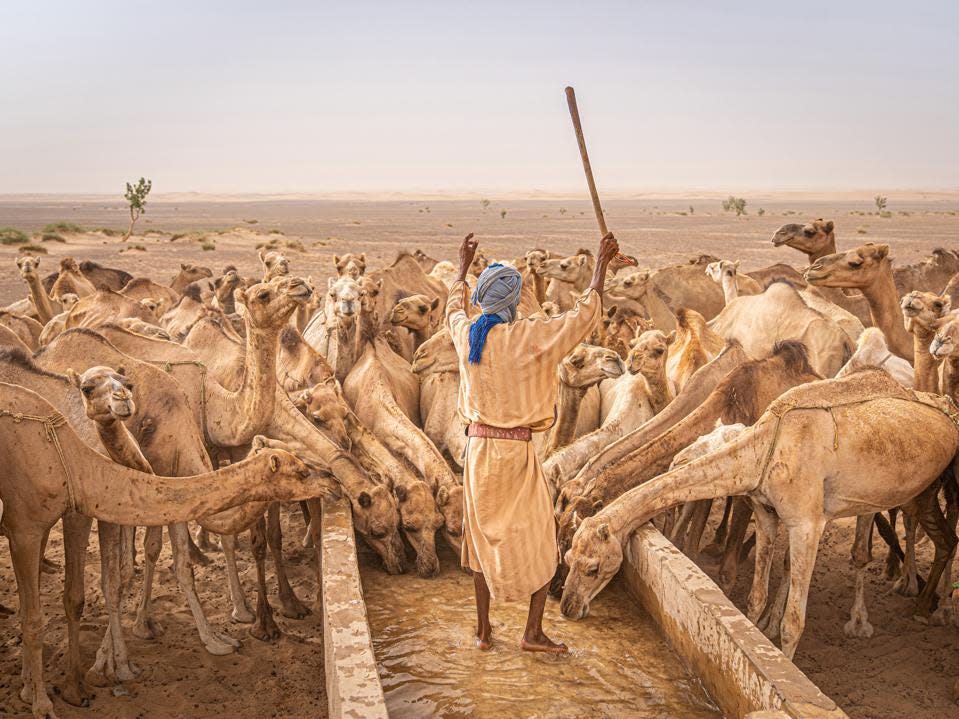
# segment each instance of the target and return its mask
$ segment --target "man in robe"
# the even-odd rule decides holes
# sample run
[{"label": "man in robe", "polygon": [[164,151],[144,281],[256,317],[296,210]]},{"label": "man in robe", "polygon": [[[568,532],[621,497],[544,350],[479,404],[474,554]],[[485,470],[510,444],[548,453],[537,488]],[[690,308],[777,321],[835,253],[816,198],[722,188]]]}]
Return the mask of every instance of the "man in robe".
[{"label": "man in robe", "polygon": [[468,440],[464,472],[464,530],[461,561],[473,574],[478,618],[475,644],[485,651],[493,645],[489,613],[490,596],[500,601],[530,600],[529,615],[520,647],[525,650],[560,653],[568,651],[566,645],[554,642],[543,632],[542,621],[548,588],[559,560],[551,493],[531,441],[532,433],[548,430],[554,422],[558,363],[597,328],[602,314],[602,295],[607,267],[618,252],[617,242],[610,233],[601,242],[591,283],[572,309],[555,317],[517,317],[523,278],[515,268],[498,264],[489,265],[478,278],[472,300],[482,313],[471,321],[466,314],[468,289],[465,280],[479,243],[469,234],[461,246],[459,276],[450,289],[445,317],[459,358],[460,378],[458,413],[467,427]]}]

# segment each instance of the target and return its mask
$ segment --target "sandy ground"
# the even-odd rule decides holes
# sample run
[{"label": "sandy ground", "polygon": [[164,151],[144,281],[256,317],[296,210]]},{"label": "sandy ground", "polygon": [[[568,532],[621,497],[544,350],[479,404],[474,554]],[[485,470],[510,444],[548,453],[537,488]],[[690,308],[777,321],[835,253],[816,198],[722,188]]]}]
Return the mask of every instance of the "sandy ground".
[{"label": "sandy ground", "polygon": [[[35,241],[49,250],[45,269],[53,270],[59,257],[70,254],[168,282],[183,261],[198,262],[218,270],[232,263],[246,275],[259,273],[254,246],[272,240],[299,248],[288,251],[294,270],[324,284],[335,253],[366,251],[371,268],[390,261],[399,250],[420,248],[439,259],[452,259],[463,234],[474,230],[489,256],[515,257],[534,245],[566,253],[596,244],[596,229],[590,206],[581,199],[496,199],[484,210],[478,198],[380,201],[343,200],[203,201],[188,197],[152,202],[130,245],[144,248],[122,252],[118,240],[99,234],[63,235],[66,243]],[[854,717],[959,717],[959,709],[950,701],[950,688],[959,671],[957,629],[922,626],[910,618],[910,601],[890,592],[878,558],[869,571],[869,609],[876,632],[872,639],[847,639],[841,634],[851,600],[852,574],[848,561],[852,524],[843,523],[826,531],[810,593],[807,627],[795,661]],[[824,197],[774,196],[748,198],[750,214],[739,219],[721,212],[719,198],[610,199],[606,218],[627,252],[639,256],[642,264],[654,267],[683,261],[701,252],[742,261],[746,270],[782,261],[799,264],[802,256],[786,248],[773,248],[768,239],[780,224],[822,217],[835,220],[840,248],[867,242],[888,242],[897,261],[911,263],[939,245],[959,250],[959,193],[890,198],[891,217],[876,216],[869,195]],[[274,647],[245,637],[243,650],[230,657],[212,658],[199,647],[191,619],[175,585],[165,550],[155,610],[168,632],[154,643],[131,639],[132,652],[146,671],[144,679],[131,686],[134,696],[114,698],[102,689],[92,710],[75,710],[57,702],[62,716],[161,717],[197,716],[278,717],[316,716],[326,702],[323,692],[321,631],[314,617],[299,623],[277,618],[287,635]],[[32,234],[48,223],[64,221],[90,227],[125,228],[125,212],[117,201],[0,198],[0,227],[12,226]],[[0,619],[0,716],[27,716],[14,693],[19,684],[16,620]],[[59,576],[43,576],[48,678],[55,685],[62,678],[63,626]],[[244,638],[244,628],[229,623],[222,559],[216,554],[214,567],[197,569],[201,598],[213,624]],[[92,659],[105,619],[96,580],[99,561],[91,551],[83,642],[84,655]],[[290,532],[285,543],[298,593],[309,602],[316,596],[308,554],[297,547],[298,532]],[[13,263],[17,247],[0,247],[0,302],[9,302],[27,295]],[[16,607],[15,585],[7,551],[0,551],[0,602]],[[244,582],[252,600],[256,574],[248,550],[241,552]],[[752,570],[745,568],[733,597],[743,603]],[[62,562],[62,551],[55,541],[51,557]]]}]

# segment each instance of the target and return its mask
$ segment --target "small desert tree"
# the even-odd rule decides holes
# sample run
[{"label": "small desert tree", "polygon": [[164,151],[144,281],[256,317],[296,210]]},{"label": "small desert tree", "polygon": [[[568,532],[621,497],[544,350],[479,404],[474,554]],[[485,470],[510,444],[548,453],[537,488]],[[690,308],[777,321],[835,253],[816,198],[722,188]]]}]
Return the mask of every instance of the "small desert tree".
[{"label": "small desert tree", "polygon": [[689,207],[689,215],[694,215],[695,211],[695,209],[691,204]]},{"label": "small desert tree", "polygon": [[126,184],[126,191],[124,196],[129,206],[129,209],[131,221],[128,230],[121,241],[127,241],[132,234],[134,229],[135,223],[145,211],[146,199],[152,187],[152,181],[141,177],[135,186],[128,182]]},{"label": "small desert tree", "polygon": [[501,210],[500,213],[501,219],[505,219],[505,218],[507,214],[507,210]]},{"label": "small desert tree", "polygon": [[881,213],[881,212],[885,210],[887,205],[887,197],[877,194],[874,198],[874,202],[877,208],[877,211]]},{"label": "small desert tree", "polygon": [[489,199],[485,198],[481,199],[481,204],[483,208],[484,212],[485,211],[489,208],[490,204],[491,204]]},{"label": "small desert tree", "polygon": [[735,211],[737,217],[738,217],[746,213],[746,207],[747,203],[744,198],[738,198],[731,195],[723,202],[722,205],[724,211]]},{"label": "small desert tree", "polygon": [[757,212],[758,216],[764,216],[765,213],[765,209],[763,208],[759,208]]}]

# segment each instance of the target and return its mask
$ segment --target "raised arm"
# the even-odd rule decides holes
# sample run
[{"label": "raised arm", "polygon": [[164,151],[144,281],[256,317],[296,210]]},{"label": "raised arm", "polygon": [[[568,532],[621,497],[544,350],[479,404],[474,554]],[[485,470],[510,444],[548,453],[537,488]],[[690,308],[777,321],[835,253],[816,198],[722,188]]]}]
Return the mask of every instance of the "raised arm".
[{"label": "raised arm", "polygon": [[477,249],[478,241],[474,239],[474,234],[470,233],[464,239],[459,251],[460,263],[459,273],[457,278],[450,288],[446,306],[446,322],[455,343],[458,335],[457,329],[468,322],[466,311],[468,289],[466,278]]},{"label": "raised arm", "polygon": [[602,296],[604,289],[606,275],[609,263],[619,252],[619,248],[618,243],[614,237],[612,232],[608,232],[601,240],[598,256],[593,275],[589,288],[594,290]]}]

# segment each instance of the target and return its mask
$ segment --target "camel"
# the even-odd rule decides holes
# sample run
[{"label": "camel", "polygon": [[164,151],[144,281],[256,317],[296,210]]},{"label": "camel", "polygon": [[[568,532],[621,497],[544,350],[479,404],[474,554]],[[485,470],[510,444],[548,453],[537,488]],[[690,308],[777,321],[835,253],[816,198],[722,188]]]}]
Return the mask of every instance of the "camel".
[{"label": "camel", "polygon": [[[95,288],[105,287],[117,291],[133,279],[132,275],[126,271],[114,268],[105,267],[93,261],[81,261],[78,268],[85,278],[90,281]],[[48,294],[51,294],[52,287],[58,278],[59,272],[48,274],[43,280],[43,285]]]},{"label": "camel", "polygon": [[428,255],[420,249],[416,249],[413,253],[412,256],[426,273],[430,273],[440,262]]},{"label": "camel", "polygon": [[28,356],[34,351],[30,349],[18,335],[0,323],[0,348],[9,348],[19,350]]},{"label": "camel", "polygon": [[[449,288],[458,278],[458,272],[456,266],[450,261],[445,260],[436,263],[428,270],[424,267],[424,271],[428,272],[429,276],[440,280]],[[475,284],[475,278],[468,274],[467,279],[467,284],[472,288]]]},{"label": "camel", "polygon": [[179,272],[172,279],[169,286],[178,293],[182,293],[186,286],[196,281],[212,277],[213,273],[211,269],[191,263],[181,263]]},{"label": "camel", "polygon": [[[624,373],[625,369],[622,361],[617,353],[602,347],[582,343],[566,356],[557,368],[558,388],[556,403],[556,420],[545,449],[545,456],[548,457],[578,437],[577,428],[582,403],[587,391],[605,379],[618,377]],[[588,419],[588,424],[598,425],[598,410],[597,417]]]},{"label": "camel", "polygon": [[39,568],[44,540],[52,525],[71,510],[114,524],[152,526],[192,520],[251,501],[298,501],[335,494],[332,484],[290,453],[269,449],[224,470],[186,478],[171,478],[145,474],[110,461],[86,445],[50,404],[31,390],[4,383],[0,387],[0,415],[4,416],[0,440],[9,470],[0,477],[0,493],[5,509],[0,525],[9,540],[18,587],[23,638],[23,689],[20,696],[32,705],[34,717],[56,718],[44,681],[42,656],[43,622],[39,598]]},{"label": "camel", "polygon": [[360,307],[360,301],[363,291],[360,283],[345,274],[336,280],[330,279],[325,311],[315,313],[303,331],[303,338],[312,348],[324,356],[333,368],[337,381],[342,383],[349,371],[355,363],[357,355],[357,335],[356,315]]},{"label": "camel", "polygon": [[748,275],[740,274],[738,270],[740,261],[733,262],[722,260],[707,264],[705,272],[707,276],[722,288],[725,303],[728,303],[740,295],[754,295],[759,294],[764,290],[761,284]]},{"label": "camel", "polygon": [[899,296],[894,283],[888,245],[867,243],[853,250],[820,257],[805,272],[806,281],[815,286],[838,288],[854,288],[861,291],[869,305],[872,324],[881,329],[894,353],[911,363],[914,357],[913,340],[903,325],[899,303]]},{"label": "camel", "polygon": [[894,278],[898,294],[903,295],[915,290],[931,292],[941,294],[945,292],[945,288],[959,270],[959,252],[935,247],[930,256],[915,263],[894,269]]},{"label": "camel", "polygon": [[[535,263],[527,262],[527,267],[540,277],[550,281],[545,293],[545,298],[555,304],[563,311],[571,309],[589,284],[595,262],[591,253],[584,249],[576,254],[568,257],[551,259],[537,259]],[[538,288],[534,288],[538,300]]]},{"label": "camel", "polygon": [[540,269],[547,260],[554,259],[549,252],[541,249],[535,249],[527,252],[523,259],[523,264],[519,266],[523,279],[524,285],[529,284],[533,289],[536,300],[541,304],[547,301],[547,283],[545,278]]},{"label": "camel", "polygon": [[[810,365],[805,347],[795,340],[777,343],[769,357],[748,361],[735,346],[724,353],[723,376],[712,384],[685,415],[668,423],[656,421],[666,416],[672,405],[641,429],[629,446],[632,450],[592,467],[588,464],[563,490],[560,500],[560,547],[566,548],[580,522],[630,489],[666,471],[677,453],[711,431],[717,423],[753,425],[773,401],[793,387],[823,379]],[[737,570],[738,546],[745,534],[751,512],[740,507],[734,514],[720,573],[721,584],[728,588],[734,583]],[[699,535],[691,540],[698,547]],[[694,389],[691,382],[683,393]],[[712,365],[719,367],[718,358]],[[679,404],[681,394],[673,404]]]},{"label": "camel", "polygon": [[462,471],[467,441],[463,423],[458,414],[459,368],[458,357],[448,330],[444,329],[419,346],[414,356],[411,370],[419,377],[420,389],[420,414],[424,433],[445,456],[455,470]]},{"label": "camel", "polygon": [[60,262],[59,274],[48,294],[54,301],[59,300],[60,296],[66,293],[72,293],[81,298],[94,294],[98,289],[81,271],[75,259],[71,257],[63,257]]},{"label": "camel", "polygon": [[[837,252],[833,221],[825,221],[820,218],[807,224],[789,223],[782,226],[772,236],[772,244],[777,247],[788,246],[801,252],[807,256],[808,262],[812,264],[821,258]],[[823,288],[824,297],[855,315],[865,326],[871,323],[869,308],[863,297],[850,295],[840,289],[832,288]]]},{"label": "camel", "polygon": [[631,272],[623,272],[607,279],[604,296],[610,302],[615,303],[618,308],[635,313],[648,318],[656,328],[666,331],[670,331],[676,328],[676,317],[673,310],[667,305],[662,292],[652,286],[650,280],[652,273],[648,270],[636,270]]},{"label": "camel", "polygon": [[28,316],[20,315],[4,311],[0,311],[0,325],[6,328],[15,334],[29,347],[33,350],[37,349],[39,345],[39,339],[42,334],[43,327],[40,323]]},{"label": "camel", "polygon": [[178,303],[181,293],[170,287],[159,284],[147,278],[138,277],[132,279],[119,290],[120,294],[135,300],[153,299],[156,303],[156,311],[160,317]]},{"label": "camel", "polygon": [[[813,295],[815,290],[800,291],[785,283],[775,282],[759,295],[739,297],[728,304],[720,314],[709,323],[709,327],[727,341],[736,340],[750,357],[759,358],[769,354],[776,342],[789,339],[798,340],[806,346],[812,367],[823,377],[833,377],[853,353],[854,344],[862,330],[862,326],[855,317]],[[827,305],[831,305],[831,314],[826,313]]]},{"label": "camel", "polygon": [[[603,319],[602,346],[615,350],[625,361],[629,353],[631,344],[641,333],[653,328],[652,323],[635,312],[612,305],[606,309]],[[548,308],[544,305],[542,309],[547,317],[557,313],[552,311],[555,306],[550,303],[546,303],[553,306]]]},{"label": "camel", "polygon": [[[348,277],[354,280],[365,274],[366,266],[366,253],[355,254],[348,253],[341,256],[334,255],[334,262],[338,277]],[[424,271],[428,272],[431,270],[425,269]]]},{"label": "camel", "polygon": [[941,294],[949,298],[952,305],[959,307],[959,273],[956,273],[947,283]]},{"label": "camel", "polygon": [[39,322],[44,325],[50,321],[53,317],[64,310],[59,304],[52,301],[43,286],[37,270],[40,263],[39,258],[28,255],[22,255],[16,259],[16,264],[19,270],[21,278],[25,281],[29,289],[32,302]]},{"label": "camel", "polygon": [[289,261],[284,255],[277,251],[273,250],[266,251],[260,250],[258,256],[264,268],[264,272],[262,282],[268,282],[277,277],[285,276],[290,274]]},{"label": "camel", "polygon": [[440,319],[436,311],[439,304],[438,298],[430,298],[424,295],[417,294],[401,299],[395,304],[390,312],[389,319],[392,325],[406,327],[412,333],[414,356],[417,349],[425,342],[436,333],[440,325]]},{"label": "camel", "polygon": [[928,392],[940,392],[939,369],[941,362],[930,353],[930,346],[935,336],[936,330],[951,311],[951,301],[945,292],[941,295],[928,292],[913,291],[901,298],[900,305],[906,330],[913,335],[914,349],[914,385],[917,390]]},{"label": "camel", "polygon": [[60,303],[62,311],[53,317],[45,324],[41,333],[38,339],[38,345],[43,346],[48,343],[55,337],[65,329],[66,319],[70,311],[80,299],[74,293],[66,293],[61,296]]},{"label": "camel", "polygon": [[724,339],[707,324],[703,315],[691,309],[681,308],[676,314],[675,340],[670,344],[666,370],[674,394],[682,389],[696,371],[713,359],[721,352],[725,345]]},{"label": "camel", "polygon": [[133,317],[152,324],[157,321],[152,312],[140,302],[109,289],[104,288],[88,295],[82,296],[69,312],[64,324],[66,329],[81,327],[93,329],[106,322],[112,322],[120,318]]},{"label": "camel", "polygon": [[172,339],[168,332],[162,328],[154,324],[146,322],[138,318],[132,318],[128,317],[117,320],[116,325],[130,332],[143,336],[166,340]]},{"label": "camel", "polygon": [[214,281],[214,291],[217,304],[222,311],[227,315],[231,315],[235,313],[236,309],[234,297],[234,291],[244,285],[236,266],[229,265],[223,269],[223,274]]},{"label": "camel", "polygon": [[959,318],[955,315],[948,315],[941,322],[929,347],[929,352],[933,359],[943,363],[940,392],[958,402],[959,402]]},{"label": "camel", "polygon": [[[716,316],[724,306],[723,292],[706,274],[706,267],[718,259],[707,255],[691,259],[686,265],[677,265],[656,270],[635,271],[622,274],[623,282],[619,282],[621,274],[614,277],[610,287],[614,294],[610,296],[611,301],[615,301],[621,290],[625,291],[629,284],[625,279],[638,274],[633,281],[632,293],[624,293],[646,305],[650,316],[656,324],[657,328],[665,331],[673,329],[666,316],[661,321],[658,316],[682,307],[697,311],[708,320]],[[659,305],[665,305],[665,312]]]},{"label": "camel", "polygon": [[905,360],[892,354],[887,344],[886,339],[881,330],[876,327],[870,327],[865,329],[858,339],[855,352],[837,373],[836,378],[847,376],[865,367],[875,367],[884,369],[897,381],[905,387],[914,388],[914,371],[912,365]]},{"label": "camel", "polygon": [[626,363],[628,370],[618,378],[602,381],[601,388],[603,403],[602,422],[599,428],[578,438],[549,455],[543,463],[544,474],[550,483],[554,499],[565,480],[571,478],[595,453],[639,426],[656,414],[670,399],[665,373],[665,366],[669,337],[662,332],[653,330],[645,333],[635,340]]},{"label": "camel", "polygon": [[[359,323],[359,339],[358,358],[343,384],[344,395],[359,419],[392,453],[410,463],[424,479],[436,498],[436,503],[445,520],[443,538],[457,549],[462,532],[462,488],[440,452],[419,427],[419,383],[409,364],[392,350],[380,333],[377,310],[380,281],[368,277],[363,279],[364,286]],[[428,553],[430,537],[419,549]],[[435,548],[428,561],[432,565]],[[408,262],[416,262],[407,254]]]},{"label": "camel", "polygon": [[176,304],[164,313],[159,320],[159,324],[177,341],[183,341],[195,324],[206,317],[215,316],[221,313],[211,305],[215,295],[211,284],[205,288],[201,282],[194,282],[185,287]]},{"label": "camel", "polygon": [[[756,566],[747,616],[755,623],[766,607],[772,544],[780,521],[788,528],[790,568],[788,598],[780,625],[782,652],[792,659],[804,628],[806,600],[819,543],[825,524],[834,519],[874,512],[905,504],[936,487],[936,479],[951,466],[959,445],[956,406],[944,398],[907,391],[881,370],[865,370],[844,379],[819,381],[791,389],[769,406],[759,421],[721,449],[633,489],[581,524],[565,557],[570,568],[561,604],[562,613],[576,619],[586,615],[590,600],[607,584],[622,562],[623,543],[637,527],[660,512],[681,503],[733,495],[750,496],[756,516]],[[924,520],[924,526],[954,548],[957,540],[940,513],[940,522]],[[939,541],[929,584],[937,583],[949,551],[940,552]]]}]

